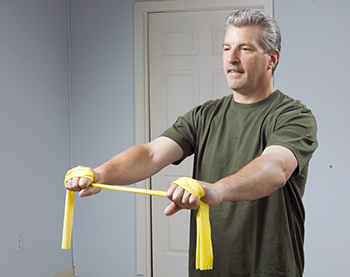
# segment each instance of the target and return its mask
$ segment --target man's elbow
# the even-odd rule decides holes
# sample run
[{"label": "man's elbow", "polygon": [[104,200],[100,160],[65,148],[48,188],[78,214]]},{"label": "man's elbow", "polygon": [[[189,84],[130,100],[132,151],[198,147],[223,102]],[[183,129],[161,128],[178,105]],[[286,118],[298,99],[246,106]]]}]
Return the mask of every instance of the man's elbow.
[{"label": "man's elbow", "polygon": [[295,170],[297,166],[290,166],[287,168],[281,168],[280,171],[278,181],[278,188],[280,188],[284,187],[287,182],[290,178]]},{"label": "man's elbow", "polygon": [[274,169],[275,180],[275,184],[277,188],[281,188],[285,185],[292,175],[298,166],[298,162],[293,152],[282,146],[274,145],[266,148],[261,156],[265,156],[270,163],[269,167]]}]

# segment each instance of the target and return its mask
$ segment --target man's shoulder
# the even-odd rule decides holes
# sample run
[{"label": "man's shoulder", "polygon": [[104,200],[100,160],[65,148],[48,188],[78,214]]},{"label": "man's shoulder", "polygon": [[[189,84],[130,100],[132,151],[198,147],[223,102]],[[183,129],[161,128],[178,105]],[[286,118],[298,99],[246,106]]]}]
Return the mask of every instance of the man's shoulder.
[{"label": "man's shoulder", "polygon": [[311,114],[311,111],[306,105],[301,102],[301,100],[294,99],[294,98],[288,95],[281,92],[282,91],[277,90],[276,92],[277,94],[276,98],[276,102],[275,104],[277,109],[283,110],[284,112],[288,111],[297,110],[301,111],[310,112]]}]

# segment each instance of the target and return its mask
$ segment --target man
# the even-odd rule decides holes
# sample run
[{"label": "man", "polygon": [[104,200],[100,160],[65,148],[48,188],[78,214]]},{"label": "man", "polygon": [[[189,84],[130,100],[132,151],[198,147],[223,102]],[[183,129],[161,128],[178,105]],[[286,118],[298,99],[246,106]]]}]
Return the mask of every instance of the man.
[{"label": "man", "polygon": [[[172,127],[167,130],[159,137],[147,144],[133,146],[93,170],[95,174],[94,182],[121,185],[131,184],[149,177],[171,163],[177,164],[190,155],[195,154],[193,177],[204,188],[205,194],[202,200],[211,206],[210,215],[214,260],[213,270],[203,271],[195,269],[195,252],[196,234],[195,217],[199,202],[198,198],[176,185],[170,187],[166,194],[172,202],[165,210],[165,214],[169,216],[182,209],[192,209],[191,218],[189,276],[207,276],[216,277],[249,276],[253,277],[278,276],[302,276],[304,265],[303,247],[304,229],[304,210],[302,201],[310,158],[317,147],[315,119],[310,111],[298,101],[292,99],[274,88],[272,82],[272,76],[280,58],[280,31],[275,21],[261,12],[248,9],[244,9],[231,14],[226,20],[226,33],[223,45],[223,64],[227,82],[233,93],[219,100],[209,101],[178,118]],[[84,178],[76,178],[65,183],[68,190],[80,191],[80,197],[96,194],[101,189],[89,186],[90,181]]]}]

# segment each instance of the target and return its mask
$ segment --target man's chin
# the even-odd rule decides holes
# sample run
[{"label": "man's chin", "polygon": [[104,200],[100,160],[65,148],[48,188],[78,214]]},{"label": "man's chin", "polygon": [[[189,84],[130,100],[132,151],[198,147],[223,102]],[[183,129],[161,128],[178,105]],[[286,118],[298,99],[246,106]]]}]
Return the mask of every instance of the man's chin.
[{"label": "man's chin", "polygon": [[233,91],[237,92],[238,93],[242,93],[244,90],[244,86],[239,84],[233,84],[229,85],[229,88]]}]

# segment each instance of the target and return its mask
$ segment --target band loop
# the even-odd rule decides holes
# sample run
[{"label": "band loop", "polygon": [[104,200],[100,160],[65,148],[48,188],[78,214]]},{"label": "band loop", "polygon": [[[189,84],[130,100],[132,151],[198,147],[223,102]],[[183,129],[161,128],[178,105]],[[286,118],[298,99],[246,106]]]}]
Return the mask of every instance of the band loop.
[{"label": "band loop", "polygon": [[[213,254],[211,236],[211,230],[209,216],[209,205],[200,200],[199,208],[197,214],[196,220],[197,228],[196,255],[196,269],[205,270],[209,270],[213,268]],[[193,195],[200,199],[204,196],[204,191],[198,182],[191,178],[187,177],[182,177],[172,183],[181,187]]]}]

